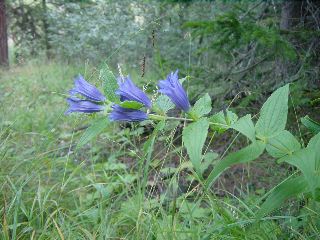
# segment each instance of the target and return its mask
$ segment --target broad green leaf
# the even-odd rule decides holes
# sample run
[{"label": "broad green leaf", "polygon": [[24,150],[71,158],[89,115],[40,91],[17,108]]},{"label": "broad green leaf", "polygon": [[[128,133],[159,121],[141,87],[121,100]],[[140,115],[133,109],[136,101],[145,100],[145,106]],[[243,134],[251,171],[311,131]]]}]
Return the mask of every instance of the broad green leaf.
[{"label": "broad green leaf", "polygon": [[199,176],[201,175],[201,169],[202,151],[208,132],[209,124],[208,120],[204,118],[196,122],[190,124],[183,129],[182,139],[185,146],[190,159],[196,171]]},{"label": "broad green leaf", "polygon": [[206,186],[210,188],[211,185],[224,170],[231,166],[235,164],[243,163],[251,161],[259,157],[263,152],[265,148],[265,143],[262,143],[264,142],[258,140],[254,142],[250,145],[236,152],[230,154],[223,159],[219,161],[212,171],[209,175],[206,181]]},{"label": "broad green leaf", "polygon": [[307,115],[308,116],[306,116],[302,118],[301,119],[302,124],[309,129],[312,133],[316,134],[320,132],[320,123],[317,122],[313,120]]},{"label": "broad green leaf", "polygon": [[143,107],[143,104],[135,101],[123,101],[125,102],[121,102],[119,105],[124,108],[132,109],[136,109],[137,110]]},{"label": "broad green leaf", "polygon": [[193,202],[187,201],[189,200],[183,200],[185,201],[181,201],[181,205],[179,207],[179,214],[185,215],[185,216],[189,218],[195,219],[197,218],[202,219],[208,215],[209,213],[206,208],[202,207],[201,206],[201,201]]},{"label": "broad green leaf", "polygon": [[316,188],[320,187],[320,148],[318,147],[311,146],[294,152],[293,153],[293,154],[282,158],[281,160],[286,162],[297,167],[303,174],[303,175],[308,183],[310,191],[314,193]]},{"label": "broad green leaf", "polygon": [[267,100],[262,107],[260,112],[260,116],[256,124],[256,132],[258,137],[263,138],[269,138],[275,136],[279,132],[285,129],[286,121],[287,123],[288,105],[288,100],[289,86],[288,84],[276,90]]},{"label": "broad green leaf", "polygon": [[179,81],[181,84],[182,85],[187,79],[187,77],[183,77],[185,78],[180,78]]},{"label": "broad green leaf", "polygon": [[231,127],[231,125],[235,123],[236,122],[238,118],[236,114],[231,111],[227,110],[225,115],[223,111],[221,111],[215,114],[209,118],[210,126],[211,129],[216,131],[220,133],[222,133]]},{"label": "broad green leaf", "polygon": [[319,148],[320,150],[320,133],[318,133],[318,134],[311,138],[308,144],[308,148],[316,148],[314,149]]},{"label": "broad green leaf", "polygon": [[90,127],[87,128],[81,137],[78,143],[77,144],[76,148],[80,148],[90,141],[102,132],[109,124],[110,123],[107,117],[104,117],[94,120]]},{"label": "broad green leaf", "polygon": [[260,218],[270,213],[274,210],[280,207],[283,203],[283,202],[291,197],[294,197],[304,192],[306,192],[307,184],[306,179],[302,176],[298,176],[300,177],[293,178],[289,178],[282,182],[272,190],[271,191],[271,192],[267,194],[269,195],[265,202],[261,205],[261,207],[257,212],[256,214],[258,218]]},{"label": "broad green leaf", "polygon": [[249,114],[245,116],[240,118],[240,119],[233,124],[231,125],[231,129],[232,128],[241,133],[247,137],[253,142],[256,140],[255,135],[255,128],[253,123],[251,119],[251,115]]},{"label": "broad green leaf", "polygon": [[155,103],[155,108],[161,112],[159,113],[166,114],[169,110],[173,109],[175,105],[174,104],[170,99],[168,96],[164,95],[160,95],[157,99]]},{"label": "broad green leaf", "polygon": [[120,100],[119,96],[115,94],[115,92],[119,87],[116,79],[114,75],[110,69],[109,68],[107,64],[104,64],[103,68],[100,71],[100,78],[102,79],[104,87],[104,92],[108,100],[115,103],[119,103],[120,101]]},{"label": "broad green leaf", "polygon": [[[203,159],[201,165],[201,171],[202,173],[217,159],[219,155],[217,153],[213,152],[207,152],[203,157]],[[193,165],[191,161],[184,161],[183,163],[179,165],[179,167],[180,171],[184,169],[193,169]]]},{"label": "broad green leaf", "polygon": [[273,157],[278,158],[280,158],[286,155],[290,155],[295,151],[300,150],[301,146],[297,139],[289,132],[286,130],[282,130],[278,135],[274,137],[269,139],[266,148],[267,152]]},{"label": "broad green leaf", "polygon": [[220,156],[217,153],[213,152],[208,152],[204,155],[203,160],[201,166],[201,171],[202,173],[212,164],[214,160],[218,158]]},{"label": "broad green leaf", "polygon": [[166,176],[170,176],[178,172],[179,169],[174,167],[164,167],[160,169],[160,173],[161,173]]},{"label": "broad green leaf", "polygon": [[212,109],[211,104],[211,99],[208,93],[204,95],[204,96],[197,100],[197,101],[192,108],[190,114],[196,118],[200,118],[205,115],[209,113],[210,113],[211,109]]}]

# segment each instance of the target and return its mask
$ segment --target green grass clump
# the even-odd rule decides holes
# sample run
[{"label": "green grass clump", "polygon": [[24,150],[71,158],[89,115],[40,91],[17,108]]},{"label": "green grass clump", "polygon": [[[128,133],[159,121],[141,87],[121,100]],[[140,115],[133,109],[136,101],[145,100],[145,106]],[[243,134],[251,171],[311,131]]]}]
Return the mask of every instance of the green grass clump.
[{"label": "green grass clump", "polygon": [[[65,101],[67,90],[71,88],[73,76],[80,72],[94,82],[97,75],[95,71],[53,62],[33,61],[25,65],[0,72],[0,216],[0,239],[189,239],[315,239],[319,234],[315,223],[308,224],[307,218],[291,217],[290,212],[279,212],[279,217],[266,217],[257,222],[254,214],[259,193],[241,191],[240,197],[228,193],[222,197],[217,197],[212,191],[199,191],[199,187],[191,177],[184,154],[176,142],[178,126],[174,125],[170,135],[159,136],[150,163],[149,177],[144,189],[141,180],[144,157],[142,147],[147,138],[143,126],[123,126],[113,125],[94,142],[76,150],[75,146],[80,137],[89,117],[82,115],[78,117],[68,117],[63,114],[67,107]],[[172,163],[179,162],[179,168]]]}]

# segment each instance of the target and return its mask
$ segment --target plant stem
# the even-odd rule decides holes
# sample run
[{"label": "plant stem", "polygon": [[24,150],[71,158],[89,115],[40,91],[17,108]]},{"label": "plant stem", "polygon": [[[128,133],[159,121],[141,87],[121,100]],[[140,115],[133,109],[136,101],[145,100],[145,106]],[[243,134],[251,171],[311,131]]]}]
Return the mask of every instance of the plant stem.
[{"label": "plant stem", "polygon": [[192,122],[194,120],[186,118],[175,117],[171,117],[160,115],[154,114],[150,114],[148,115],[150,119],[155,120],[171,120],[186,121]]},{"label": "plant stem", "polygon": [[[166,120],[176,120],[181,121],[192,122],[196,120],[189,118],[173,117],[170,117],[161,115],[153,114],[149,114],[149,119],[154,120],[159,120],[157,121]],[[225,127],[229,128],[229,126],[225,124],[209,122],[210,125],[213,125]]]}]

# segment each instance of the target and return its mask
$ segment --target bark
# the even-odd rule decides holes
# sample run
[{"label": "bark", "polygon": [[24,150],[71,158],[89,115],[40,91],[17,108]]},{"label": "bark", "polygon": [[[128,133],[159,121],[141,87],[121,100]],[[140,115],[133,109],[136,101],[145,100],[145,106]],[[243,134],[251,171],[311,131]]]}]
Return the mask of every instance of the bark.
[{"label": "bark", "polygon": [[48,33],[49,29],[49,26],[47,18],[47,7],[46,0],[42,0],[43,17],[42,19],[43,23],[44,39],[46,51],[46,55],[48,59],[52,56],[51,55],[50,51],[51,47],[49,41]]},{"label": "bark", "polygon": [[281,16],[280,29],[284,30],[288,30],[298,24],[301,16],[301,8],[303,1],[304,0],[290,0],[284,2],[282,7]]},{"label": "bark", "polygon": [[320,20],[320,0],[288,0],[283,2],[281,13],[280,30],[290,30],[299,24],[301,24],[304,28],[315,29],[319,30]]},{"label": "bark", "polygon": [[5,4],[5,0],[0,0],[0,65],[5,66],[9,65],[8,64],[8,43],[7,30],[6,13]]}]

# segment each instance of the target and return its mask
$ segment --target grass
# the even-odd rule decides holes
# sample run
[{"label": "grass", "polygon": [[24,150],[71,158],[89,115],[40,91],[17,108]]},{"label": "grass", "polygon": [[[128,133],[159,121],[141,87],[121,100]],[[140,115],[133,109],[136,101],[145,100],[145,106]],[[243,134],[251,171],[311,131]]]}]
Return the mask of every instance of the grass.
[{"label": "grass", "polygon": [[66,89],[71,89],[73,76],[80,72],[94,81],[96,74],[95,70],[88,67],[79,67],[50,62],[33,61],[25,65],[0,72],[0,191],[1,239],[231,239],[309,239],[316,239],[318,229],[302,230],[297,219],[290,216],[290,212],[281,212],[279,217],[267,217],[258,222],[253,217],[259,195],[249,190],[240,189],[241,194],[239,198],[229,192],[223,197],[217,197],[210,191],[202,193],[192,179],[185,181],[191,176],[187,170],[178,167],[186,163],[185,156],[179,147],[178,126],[173,125],[170,135],[159,135],[150,160],[150,168],[146,173],[149,177],[145,186],[141,180],[145,157],[142,146],[149,134],[148,129],[140,125],[122,126],[112,125],[96,140],[78,150],[74,147],[91,117],[86,116],[68,117],[63,114],[66,109],[65,97]]}]

